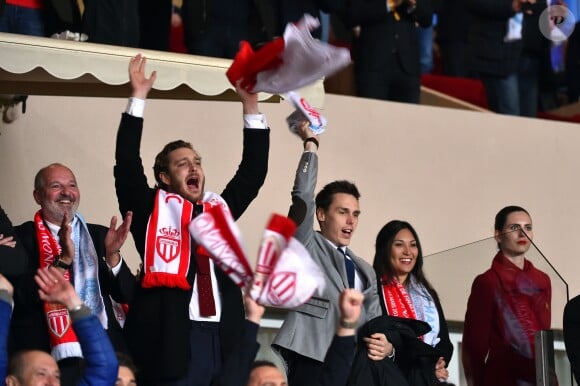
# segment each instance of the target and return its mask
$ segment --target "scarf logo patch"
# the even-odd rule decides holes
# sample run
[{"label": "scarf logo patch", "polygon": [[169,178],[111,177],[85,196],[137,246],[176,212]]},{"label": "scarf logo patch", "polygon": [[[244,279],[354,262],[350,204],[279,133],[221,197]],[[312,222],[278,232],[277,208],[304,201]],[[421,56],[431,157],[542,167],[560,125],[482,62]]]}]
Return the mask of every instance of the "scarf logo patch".
[{"label": "scarf logo patch", "polygon": [[296,289],[296,281],[297,281],[295,272],[279,272],[274,274],[271,278],[271,284],[270,288],[271,290],[267,292],[268,298],[272,305],[282,305],[289,301],[294,296]]},{"label": "scarf logo patch", "polygon": [[70,327],[70,317],[68,311],[65,309],[58,309],[47,312],[48,326],[52,333],[56,335],[60,338],[67,332]]},{"label": "scarf logo patch", "polygon": [[164,261],[168,263],[175,259],[179,254],[181,247],[180,231],[175,228],[169,227],[167,228],[163,228],[159,230],[160,236],[157,237],[156,242],[156,249],[158,254]]}]

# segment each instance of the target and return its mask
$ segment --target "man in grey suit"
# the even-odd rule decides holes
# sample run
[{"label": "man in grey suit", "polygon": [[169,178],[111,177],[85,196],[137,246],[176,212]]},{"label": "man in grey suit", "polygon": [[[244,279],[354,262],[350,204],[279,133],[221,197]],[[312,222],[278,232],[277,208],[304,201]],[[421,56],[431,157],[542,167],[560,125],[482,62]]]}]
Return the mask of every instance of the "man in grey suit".
[{"label": "man in grey suit", "polygon": [[[325,275],[326,286],[322,294],[317,294],[306,303],[289,313],[273,343],[273,348],[281,354],[287,366],[289,385],[309,384],[307,380],[318,378],[326,354],[334,335],[334,326],[342,323],[338,306],[340,293],[346,288],[355,288],[364,294],[363,308],[358,322],[359,326],[381,314],[378,295],[376,278],[373,268],[364,260],[347,248],[358,223],[360,195],[355,185],[347,181],[335,181],[328,184],[314,197],[314,190],[317,182],[318,160],[317,154],[319,139],[309,128],[307,123],[303,123],[297,133],[303,141],[304,151],[299,162],[292,193],[292,204],[289,215],[297,224],[296,238],[306,247]],[[366,338],[369,358],[377,361],[393,354],[393,347],[383,334],[374,334]],[[312,230],[315,213],[320,227],[320,232]]]}]

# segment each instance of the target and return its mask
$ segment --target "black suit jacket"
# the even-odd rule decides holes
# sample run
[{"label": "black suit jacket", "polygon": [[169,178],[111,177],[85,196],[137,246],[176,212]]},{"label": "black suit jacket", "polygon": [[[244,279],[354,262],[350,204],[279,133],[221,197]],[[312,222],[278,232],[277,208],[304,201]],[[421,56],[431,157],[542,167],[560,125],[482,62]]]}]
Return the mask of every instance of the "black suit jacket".
[{"label": "black suit jacket", "polygon": [[478,73],[503,77],[516,72],[518,63],[522,48],[522,40],[508,42],[504,41],[508,28],[508,21],[514,14],[511,0],[465,0],[466,9],[471,13],[471,22],[468,39],[469,43],[469,65],[472,70]]},{"label": "black suit jacket", "polygon": [[565,306],[563,318],[563,325],[564,341],[567,355],[569,359],[573,373],[577,383],[580,384],[580,294],[569,301]]},{"label": "black suit jacket", "polygon": [[24,273],[28,264],[28,256],[16,234],[11,222],[4,210],[0,206],[0,233],[7,237],[11,236],[15,238],[17,244],[15,248],[10,247],[0,246],[0,272],[6,276],[15,276]]},{"label": "black suit jacket", "polygon": [[430,0],[417,0],[416,8],[411,12],[411,7],[405,2],[396,9],[400,18],[399,22],[395,18],[393,12],[387,12],[385,0],[347,0],[346,24],[352,27],[360,26],[360,36],[355,40],[353,53],[356,71],[385,71],[396,63],[392,61],[397,59],[402,69],[410,75],[420,75],[419,49],[416,23],[423,27],[427,27],[432,24],[433,8]]},{"label": "black suit jacket", "polygon": [[[144,289],[138,286],[125,327],[130,351],[139,369],[141,378],[153,384],[162,380],[179,379],[185,375],[189,363],[190,353],[189,331],[191,326],[189,315],[189,303],[193,292],[176,288],[160,287]],[[131,231],[138,251],[142,260],[144,255],[146,230],[149,218],[154,206],[156,189],[149,187],[140,156],[140,145],[144,119],[123,114],[119,128],[116,146],[115,185],[121,213],[133,212]],[[269,130],[255,129],[245,129],[242,160],[237,172],[227,185],[221,195],[228,205],[234,219],[238,219],[256,196],[265,179],[267,168],[269,145]],[[219,330],[224,360],[229,355],[243,332],[244,312],[240,289],[217,267],[215,270],[222,302],[222,310]],[[191,285],[196,271],[195,258],[192,258],[188,277]]]},{"label": "black suit jacket", "polygon": [[[38,295],[38,287],[34,280],[34,276],[40,264],[38,244],[33,222],[29,221],[14,228],[28,255],[28,264],[23,274],[9,278],[14,287],[14,307],[9,338],[9,353],[24,349],[36,349],[50,352],[48,329],[43,308],[43,303]],[[133,295],[135,280],[133,275],[124,261],[117,276],[113,276],[103,258],[99,258],[99,283],[108,319],[108,325],[107,332],[115,349],[119,351],[126,352],[122,331],[113,311],[109,295],[119,303],[128,303]],[[94,246],[99,257],[105,257],[104,239],[108,229],[104,226],[93,224],[87,224]]]}]

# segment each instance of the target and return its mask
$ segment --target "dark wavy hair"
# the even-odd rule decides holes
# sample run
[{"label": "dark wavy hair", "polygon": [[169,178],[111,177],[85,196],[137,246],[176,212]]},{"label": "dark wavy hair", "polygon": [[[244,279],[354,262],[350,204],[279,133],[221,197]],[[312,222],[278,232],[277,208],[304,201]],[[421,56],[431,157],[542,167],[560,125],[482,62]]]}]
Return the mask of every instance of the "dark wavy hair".
[{"label": "dark wavy hair", "polygon": [[411,273],[430,293],[434,298],[438,300],[438,296],[436,292],[425,276],[423,269],[423,257],[421,244],[417,233],[409,222],[398,220],[392,220],[382,227],[377,235],[375,245],[375,254],[373,263],[373,267],[377,276],[378,283],[384,284],[389,282],[394,278],[395,274],[390,257],[392,245],[398,232],[404,229],[408,229],[412,234],[416,242],[418,251],[416,263]]},{"label": "dark wavy hair", "polygon": [[176,140],[165,145],[161,152],[156,155],[154,165],[153,167],[154,175],[158,187],[162,189],[167,190],[168,186],[161,181],[160,174],[163,172],[168,173],[169,169],[169,154],[173,151],[181,148],[185,148],[190,149],[197,153],[193,147],[191,143],[181,140]]}]

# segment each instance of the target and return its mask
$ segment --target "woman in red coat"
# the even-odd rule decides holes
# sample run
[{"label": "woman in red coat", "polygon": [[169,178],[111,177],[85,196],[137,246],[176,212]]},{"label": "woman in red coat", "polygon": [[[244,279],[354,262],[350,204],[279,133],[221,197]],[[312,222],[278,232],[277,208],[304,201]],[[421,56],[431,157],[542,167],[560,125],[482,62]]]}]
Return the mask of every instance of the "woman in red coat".
[{"label": "woman in red coat", "polygon": [[491,268],[474,279],[465,318],[462,348],[462,358],[467,381],[469,386],[535,386],[534,334],[539,330],[550,328],[551,318],[551,286],[549,277],[543,272],[535,268],[525,256],[530,247],[533,236],[531,217],[525,209],[517,206],[508,206],[499,211],[495,219],[495,238],[498,244],[499,250],[493,260]]}]

